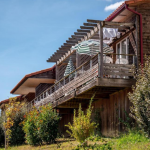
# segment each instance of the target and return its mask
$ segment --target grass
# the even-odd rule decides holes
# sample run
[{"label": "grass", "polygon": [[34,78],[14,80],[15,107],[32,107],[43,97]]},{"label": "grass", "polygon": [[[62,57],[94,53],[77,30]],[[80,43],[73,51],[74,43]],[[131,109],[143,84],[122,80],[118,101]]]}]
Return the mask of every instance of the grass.
[{"label": "grass", "polygon": [[144,134],[139,131],[135,131],[137,130],[133,131],[129,131],[129,133],[125,134],[124,134],[119,138],[114,141],[114,148],[119,149],[139,150],[150,150],[150,143],[149,143],[150,141]]},{"label": "grass", "polygon": [[[78,142],[72,139],[66,138],[61,138],[57,139],[57,144],[46,145],[34,147],[33,146],[25,145],[20,146],[16,147],[11,147],[7,149],[10,150],[73,150],[71,149],[80,150],[119,150],[150,150],[150,140],[143,134],[138,131],[131,131],[127,134],[124,134],[118,138],[103,138],[96,136],[90,137],[88,140],[88,146],[84,148],[80,147]],[[4,150],[4,148],[0,148],[0,150]]]}]

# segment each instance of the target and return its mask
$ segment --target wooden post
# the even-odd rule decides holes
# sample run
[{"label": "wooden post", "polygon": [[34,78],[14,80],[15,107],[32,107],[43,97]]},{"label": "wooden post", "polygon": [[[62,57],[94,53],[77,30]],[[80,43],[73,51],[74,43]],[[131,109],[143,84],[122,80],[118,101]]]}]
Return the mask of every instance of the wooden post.
[{"label": "wooden post", "polygon": [[52,93],[52,87],[50,87],[50,94],[49,95],[53,94]]},{"label": "wooden post", "polygon": [[68,76],[69,79],[69,83],[70,81],[70,74],[69,77]]},{"label": "wooden post", "polygon": [[98,78],[100,78],[100,68],[101,64],[100,57],[100,53],[98,53]]},{"label": "wooden post", "polygon": [[58,73],[59,75],[58,70],[58,65],[56,63],[56,70],[55,77],[58,82],[59,78],[58,80]]},{"label": "wooden post", "polygon": [[90,59],[90,70],[92,67],[92,59]]},{"label": "wooden post", "polygon": [[135,66],[135,56],[133,54],[133,63]]},{"label": "wooden post", "polygon": [[83,66],[82,65],[82,74],[84,70]]},{"label": "wooden post", "polygon": [[77,51],[76,52],[76,67],[77,69],[79,65],[78,60],[79,55]]},{"label": "wooden post", "polygon": [[48,89],[46,92],[46,98],[48,95]]},{"label": "wooden post", "polygon": [[100,77],[103,78],[103,29],[102,22],[100,22],[99,27],[99,36],[100,42],[100,46],[99,46],[101,54],[100,57],[100,63],[101,61],[100,66]]},{"label": "wooden post", "polygon": [[65,77],[64,79],[64,86],[65,84]]},{"label": "wooden post", "polygon": [[61,86],[60,81],[59,83],[59,89]]},{"label": "wooden post", "polygon": [[75,79],[77,76],[77,71],[75,71]]}]

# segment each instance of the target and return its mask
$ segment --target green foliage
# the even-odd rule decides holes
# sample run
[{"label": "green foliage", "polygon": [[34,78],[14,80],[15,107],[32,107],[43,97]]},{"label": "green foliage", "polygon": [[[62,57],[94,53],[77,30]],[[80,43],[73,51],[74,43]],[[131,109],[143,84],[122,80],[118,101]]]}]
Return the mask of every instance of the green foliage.
[{"label": "green foliage", "polygon": [[5,142],[5,138],[4,134],[3,123],[4,119],[1,115],[0,120],[0,147],[4,146]]},{"label": "green foliage", "polygon": [[45,106],[41,106],[38,111],[34,106],[33,110],[28,113],[26,117],[25,115],[25,119],[23,123],[23,128],[26,135],[25,136],[28,143],[28,144],[33,145],[39,145],[43,143],[41,142],[50,143],[54,142],[57,136],[58,132],[58,123],[60,118],[57,112],[55,112],[57,111],[52,109],[51,105],[47,105]]},{"label": "green foliage", "polygon": [[33,145],[37,145],[41,144],[42,141],[41,140],[38,135],[38,131],[37,127],[36,123],[37,125],[38,117],[39,113],[37,109],[34,107],[33,110],[28,113],[27,116],[25,114],[24,118],[25,116],[25,120],[23,122],[23,129],[25,133],[25,137],[27,141],[28,144]]},{"label": "green foliage", "polygon": [[116,140],[116,146],[118,149],[121,148],[125,148],[129,146],[130,145],[134,145],[138,143],[144,143],[142,144],[150,142],[149,141],[148,137],[147,139],[146,137],[142,132],[135,130],[130,130],[127,134],[123,134],[120,138]]},{"label": "green foliage", "polygon": [[131,112],[131,117],[133,117],[136,121],[142,131],[143,130],[149,137],[150,135],[150,57],[145,57],[146,60],[145,63],[144,67],[141,66],[136,76],[136,86],[133,86],[132,91],[133,89],[133,93],[129,93],[129,99],[132,103],[134,105],[130,108]]},{"label": "green foliage", "polygon": [[17,114],[14,120],[14,123],[12,127],[10,128],[11,132],[10,144],[13,145],[20,145],[24,143],[25,143],[25,134],[23,130],[23,125],[21,123],[23,120],[23,114],[25,113],[20,113],[18,114]]},{"label": "green foliage", "polygon": [[89,105],[89,107],[86,111],[86,113],[83,112],[81,108],[81,103],[79,106],[78,112],[77,114],[75,110],[74,113],[73,122],[72,126],[70,123],[67,125],[66,125],[71,131],[72,132],[68,131],[67,131],[71,136],[75,138],[78,142],[82,143],[86,142],[84,141],[93,134],[96,127],[96,123],[91,121],[92,107],[91,108],[92,98]]},{"label": "green foliage", "polygon": [[112,150],[113,149],[112,146],[113,143],[112,142],[108,142],[104,144],[98,144],[96,143],[92,145],[93,144],[91,144],[87,146],[86,147],[82,145],[78,145],[74,150]]},{"label": "green foliage", "polygon": [[40,111],[38,118],[37,125],[38,130],[38,134],[39,136],[42,140],[43,141],[47,143],[53,143],[55,140],[58,134],[58,125],[60,117],[59,118],[57,111],[56,113],[56,109],[52,110],[54,109],[50,106],[52,105],[47,105],[45,106],[41,106]]}]

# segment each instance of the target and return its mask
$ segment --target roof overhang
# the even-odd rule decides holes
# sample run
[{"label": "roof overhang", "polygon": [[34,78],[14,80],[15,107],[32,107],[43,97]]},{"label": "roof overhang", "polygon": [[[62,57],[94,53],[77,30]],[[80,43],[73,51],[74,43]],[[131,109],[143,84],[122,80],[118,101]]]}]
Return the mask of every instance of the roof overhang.
[{"label": "roof overhang", "polygon": [[139,5],[145,3],[150,3],[150,1],[148,0],[128,0],[130,1],[126,1],[121,5],[111,14],[104,20],[106,21],[121,22],[122,22],[133,13],[129,12],[126,8],[126,5],[130,8],[134,10],[138,4]]},{"label": "roof overhang", "polygon": [[[45,83],[54,84],[55,79],[54,75],[55,77],[55,66],[54,65],[53,67],[43,70],[35,72],[28,74],[23,78],[22,79],[10,92],[12,94],[28,94],[29,92],[31,93],[35,93],[35,88],[41,83]],[[46,76],[41,74],[48,72],[49,72],[50,70],[52,75],[48,77],[44,77]]]},{"label": "roof overhang", "polygon": [[52,79],[40,78],[29,78],[19,86],[19,88],[12,94],[22,94],[35,93],[35,88],[41,83],[46,83],[53,84],[55,80],[56,79]]}]

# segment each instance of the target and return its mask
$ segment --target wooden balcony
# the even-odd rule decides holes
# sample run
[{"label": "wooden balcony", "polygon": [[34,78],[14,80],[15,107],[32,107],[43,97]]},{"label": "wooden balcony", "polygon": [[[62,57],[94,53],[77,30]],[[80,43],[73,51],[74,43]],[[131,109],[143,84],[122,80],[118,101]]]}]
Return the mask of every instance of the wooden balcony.
[{"label": "wooden balcony", "polygon": [[[31,109],[34,104],[36,107],[50,103],[51,103],[53,107],[58,107],[62,104],[71,100],[76,99],[82,98],[83,99],[90,98],[92,94],[93,93],[99,89],[99,91],[95,97],[100,98],[108,95],[119,90],[127,87],[131,87],[134,83],[135,85],[134,72],[135,56],[133,55],[128,55],[129,61],[129,63],[127,64],[104,63],[101,65],[100,62],[100,54],[98,54],[95,56],[89,61],[85,63],[75,70],[70,74],[59,81],[55,83],[55,84],[45,91],[39,96],[37,97],[27,105],[29,110]],[[110,54],[113,55],[112,57],[117,54]],[[105,56],[104,58],[104,62],[105,62]]]}]

